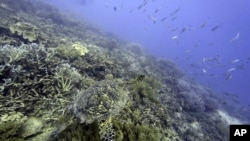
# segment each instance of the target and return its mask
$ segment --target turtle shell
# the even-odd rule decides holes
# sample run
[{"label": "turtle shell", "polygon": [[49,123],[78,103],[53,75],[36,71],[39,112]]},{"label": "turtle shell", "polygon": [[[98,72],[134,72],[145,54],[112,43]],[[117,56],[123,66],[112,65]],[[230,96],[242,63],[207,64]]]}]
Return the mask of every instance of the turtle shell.
[{"label": "turtle shell", "polygon": [[104,120],[111,116],[119,114],[119,113],[124,107],[128,99],[128,92],[124,87],[122,81],[118,79],[113,79],[115,80],[104,80],[97,82],[90,87],[86,90],[78,95],[71,108],[72,111],[75,116],[80,119],[81,123],[89,124],[95,121],[95,120],[99,121]]}]

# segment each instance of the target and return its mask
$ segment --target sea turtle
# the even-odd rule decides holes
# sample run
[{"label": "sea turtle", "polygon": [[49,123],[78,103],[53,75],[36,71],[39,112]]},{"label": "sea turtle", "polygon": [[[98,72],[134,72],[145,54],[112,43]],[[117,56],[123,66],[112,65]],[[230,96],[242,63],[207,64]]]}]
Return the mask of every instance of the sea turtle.
[{"label": "sea turtle", "polygon": [[124,82],[123,82],[119,79],[115,79],[113,80],[105,80],[99,81],[94,84],[86,90],[78,95],[76,99],[73,103],[69,108],[69,113],[71,113],[80,120],[81,123],[90,124],[94,122],[95,120],[100,121],[106,119],[111,116],[116,115],[122,110],[126,103],[128,99],[128,91],[126,90],[126,86]]},{"label": "sea turtle", "polygon": [[[129,91],[127,90],[128,86],[134,84],[139,81],[143,80],[145,76],[141,75],[136,78],[128,82],[124,82],[120,79],[115,79],[111,80],[107,79],[99,81],[94,84],[87,89],[77,95],[76,99],[73,102],[67,109],[66,114],[68,115],[72,115],[81,121],[79,122],[85,125],[90,124],[96,121],[99,123],[100,135],[102,140],[109,141],[113,141],[114,136],[114,131],[112,127],[111,117],[118,114],[123,109],[127,102],[129,98]],[[63,131],[65,128],[71,124],[69,120],[65,125],[60,127],[57,131],[53,133],[54,138],[59,133]]]}]

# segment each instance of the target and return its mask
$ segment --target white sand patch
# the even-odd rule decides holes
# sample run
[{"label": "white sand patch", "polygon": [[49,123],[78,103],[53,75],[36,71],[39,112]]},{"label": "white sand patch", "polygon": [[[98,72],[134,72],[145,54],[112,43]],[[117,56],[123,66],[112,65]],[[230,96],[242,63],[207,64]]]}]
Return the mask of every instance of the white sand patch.
[{"label": "white sand patch", "polygon": [[222,118],[223,119],[230,125],[231,124],[242,124],[242,122],[238,119],[229,115],[227,115],[229,114],[223,111],[219,110],[218,109],[218,113]]}]

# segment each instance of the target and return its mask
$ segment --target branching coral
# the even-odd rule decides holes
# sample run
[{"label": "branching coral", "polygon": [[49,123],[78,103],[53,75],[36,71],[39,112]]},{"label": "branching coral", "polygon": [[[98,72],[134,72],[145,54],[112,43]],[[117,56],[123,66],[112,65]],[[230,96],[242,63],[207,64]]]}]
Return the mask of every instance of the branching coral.
[{"label": "branching coral", "polygon": [[26,57],[28,53],[28,52],[25,46],[15,47],[8,45],[6,45],[0,48],[0,60],[1,60],[0,62],[4,64],[5,65],[12,63]]},{"label": "branching coral", "polygon": [[72,67],[68,64],[61,64],[61,65],[56,67],[55,71],[55,77],[54,75],[56,82],[57,80],[57,86],[56,86],[59,91],[60,88],[61,92],[68,92],[72,89],[73,85],[73,83],[77,83],[80,82],[80,81],[82,77],[80,73],[79,75],[79,72],[73,67]]},{"label": "branching coral", "polygon": [[[9,112],[18,110],[22,112],[27,111],[37,111],[36,114],[40,114],[46,107],[51,106],[55,108],[49,113],[59,112],[62,107],[69,103],[69,101],[72,97],[72,95],[65,96],[65,94],[69,94],[74,86],[83,78],[76,69],[64,62],[54,55],[53,49],[49,49],[41,47],[36,44],[31,44],[27,45],[23,44],[22,46],[16,47],[8,45],[0,48],[1,52],[0,53],[1,62],[0,73],[1,82],[0,99],[1,104],[0,107],[0,114],[5,112]],[[54,119],[51,117],[47,119]],[[47,115],[43,113],[43,116]]]}]

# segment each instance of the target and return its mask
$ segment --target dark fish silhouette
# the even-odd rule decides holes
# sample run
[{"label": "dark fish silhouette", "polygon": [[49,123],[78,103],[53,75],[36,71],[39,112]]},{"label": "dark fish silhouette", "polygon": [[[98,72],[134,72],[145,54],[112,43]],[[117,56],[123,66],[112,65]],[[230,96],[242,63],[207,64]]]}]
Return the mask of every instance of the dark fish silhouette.
[{"label": "dark fish silhouette", "polygon": [[180,11],[180,8],[177,9],[169,15],[174,16],[176,14]]},{"label": "dark fish silhouette", "polygon": [[161,19],[162,22],[166,20],[168,18],[166,17],[165,17]]},{"label": "dark fish silhouette", "polygon": [[206,20],[200,27],[200,28],[204,28],[206,25]]},{"label": "dark fish silhouette", "polygon": [[117,11],[117,9],[115,5],[113,9],[115,11]]},{"label": "dark fish silhouette", "polygon": [[211,31],[215,31],[220,28],[221,28],[221,25],[216,25],[218,26],[214,26],[211,30]]},{"label": "dark fish silhouette", "polygon": [[138,10],[142,8],[143,4],[142,4],[137,7]]},{"label": "dark fish silhouette", "polygon": [[157,9],[153,12],[156,13],[160,10],[158,9]]},{"label": "dark fish silhouette", "polygon": [[186,30],[186,28],[183,28],[180,32],[179,34],[181,34],[185,32]]}]

